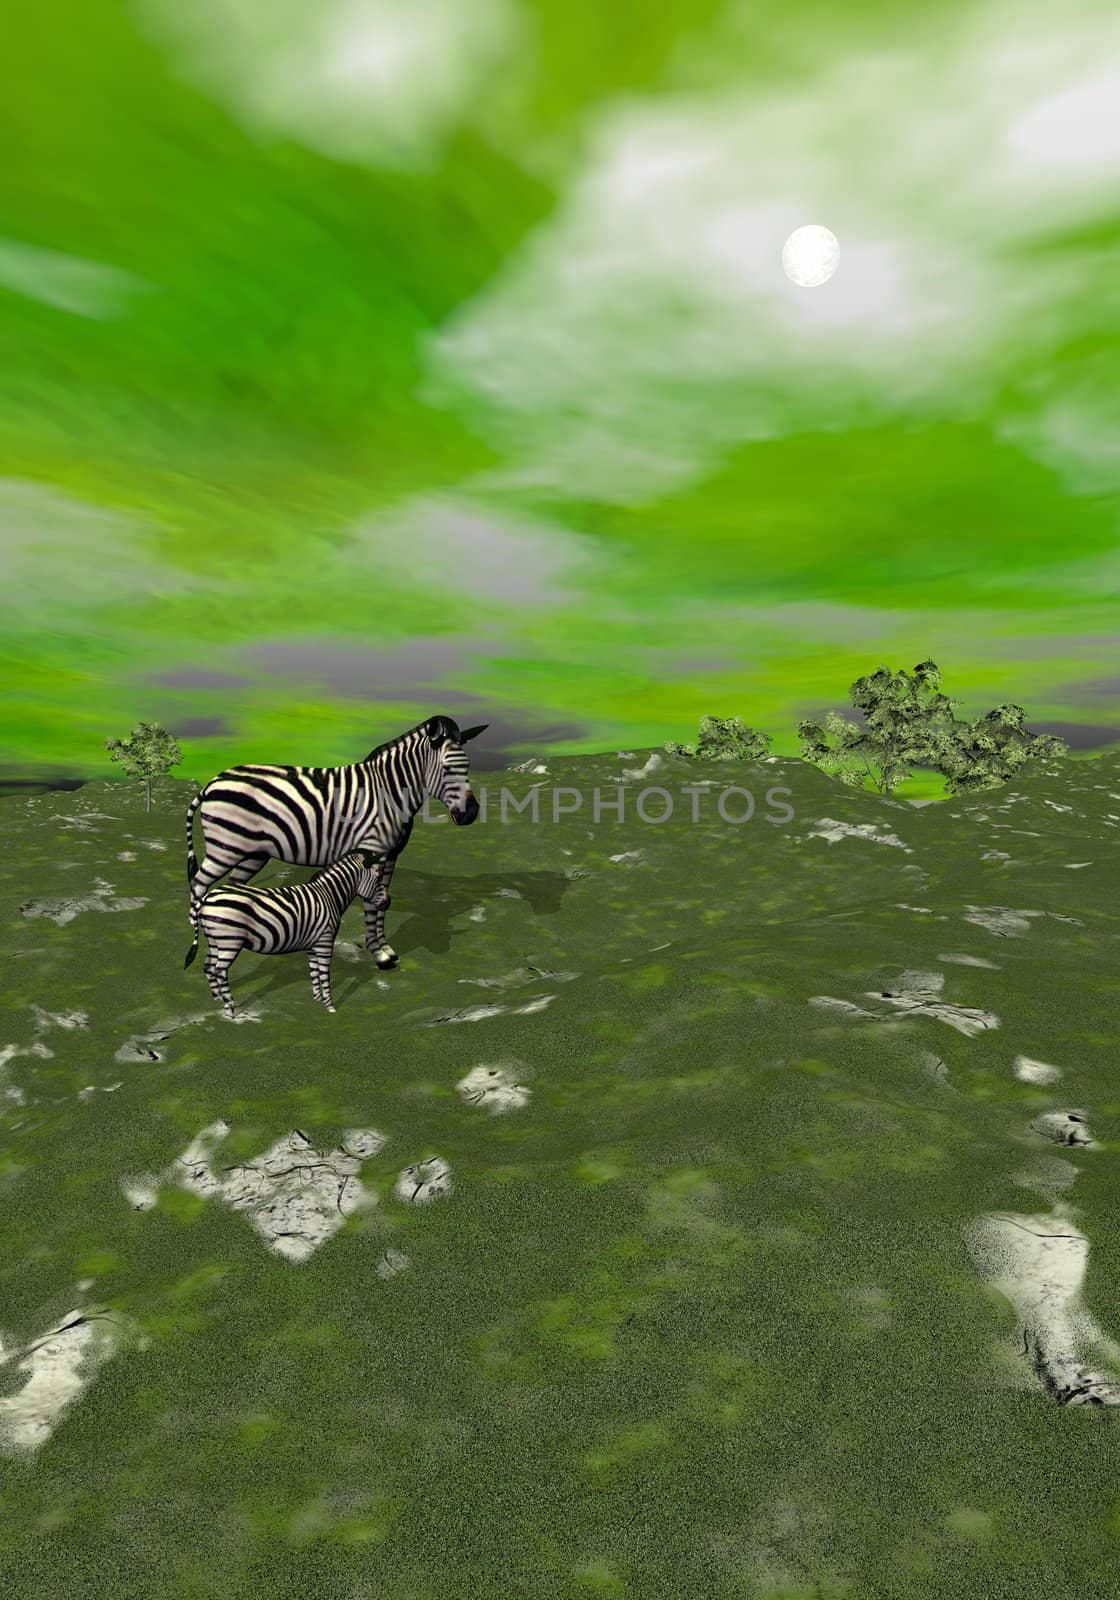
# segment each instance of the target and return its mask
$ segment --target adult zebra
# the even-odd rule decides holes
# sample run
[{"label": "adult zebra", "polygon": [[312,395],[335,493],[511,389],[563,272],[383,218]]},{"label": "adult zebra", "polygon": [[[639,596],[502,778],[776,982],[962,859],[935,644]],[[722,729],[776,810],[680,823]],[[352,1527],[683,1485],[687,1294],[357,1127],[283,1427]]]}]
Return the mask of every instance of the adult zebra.
[{"label": "adult zebra", "polygon": [[[470,785],[469,762],[463,746],[486,729],[487,724],[461,731],[453,718],[437,715],[370,751],[362,762],[336,767],[246,764],[227,769],[206,784],[193,799],[187,812],[187,866],[192,916],[201,897],[228,872],[227,886],[249,882],[271,858],[302,865],[327,866],[360,846],[372,851],[379,861],[373,893],[362,892],[367,946],[380,968],[396,966],[397,956],[385,939],[384,922],[391,900],[389,891],[395,865],[411,834],[415,816],[430,795],[446,805],[455,824],[470,825],[480,812]],[[193,816],[200,807],[206,854],[200,866],[193,850]]]}]

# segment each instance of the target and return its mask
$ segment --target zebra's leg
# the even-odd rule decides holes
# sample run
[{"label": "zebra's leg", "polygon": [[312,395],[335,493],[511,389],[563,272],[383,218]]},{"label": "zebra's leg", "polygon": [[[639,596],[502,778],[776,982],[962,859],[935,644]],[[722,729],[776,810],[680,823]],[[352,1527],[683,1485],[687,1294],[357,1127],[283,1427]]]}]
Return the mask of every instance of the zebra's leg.
[{"label": "zebra's leg", "polygon": [[330,1013],[335,1011],[330,990],[330,970],[334,944],[334,935],[313,946],[309,951],[309,962],[314,998],[322,1002]]},{"label": "zebra's leg", "polygon": [[229,873],[226,886],[243,884],[260,872],[270,858],[267,853],[240,856],[230,855],[223,857],[220,853],[208,852],[190,883],[191,898],[197,903],[225,874]]},{"label": "zebra's leg", "polygon": [[384,926],[386,913],[391,904],[390,886],[395,865],[395,859],[387,858],[379,869],[376,887],[371,898],[363,900],[367,947],[373,955],[378,966],[384,970],[397,966],[398,958],[396,953],[386,939]]},{"label": "zebra's leg", "polygon": [[244,857],[234,866],[230,870],[224,888],[246,883],[260,872],[271,858],[267,853],[262,853]]},{"label": "zebra's leg", "polygon": [[208,953],[205,965],[205,973],[214,998],[223,1005],[227,1016],[234,1016],[234,1003],[228,979],[228,970],[239,953],[242,946],[212,942],[208,935]]}]

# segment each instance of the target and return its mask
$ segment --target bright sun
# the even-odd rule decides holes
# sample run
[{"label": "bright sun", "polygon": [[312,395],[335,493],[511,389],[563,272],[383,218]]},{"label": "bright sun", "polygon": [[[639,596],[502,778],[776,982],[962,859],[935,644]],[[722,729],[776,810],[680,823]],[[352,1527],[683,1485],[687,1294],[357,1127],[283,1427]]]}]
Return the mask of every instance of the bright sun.
[{"label": "bright sun", "polygon": [[826,227],[819,225],[806,225],[795,230],[786,240],[782,253],[782,264],[787,277],[798,286],[811,287],[822,285],[835,273],[839,258],[839,246],[835,235]]}]

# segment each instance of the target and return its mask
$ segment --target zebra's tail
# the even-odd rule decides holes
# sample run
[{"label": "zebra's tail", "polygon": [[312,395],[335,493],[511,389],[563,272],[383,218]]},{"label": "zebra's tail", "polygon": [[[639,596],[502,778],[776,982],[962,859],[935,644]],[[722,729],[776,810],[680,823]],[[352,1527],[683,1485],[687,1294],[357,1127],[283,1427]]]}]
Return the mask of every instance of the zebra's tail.
[{"label": "zebra's tail", "polygon": [[193,845],[193,822],[195,813],[202,799],[205,785],[193,798],[188,808],[186,823],[187,849],[187,868],[188,884],[197,873],[199,868]]},{"label": "zebra's tail", "polygon": [[192,895],[189,909],[189,913],[193,931],[193,941],[188,951],[184,964],[184,970],[191,965],[198,951],[199,943],[199,927],[201,912],[201,901],[197,900]]}]

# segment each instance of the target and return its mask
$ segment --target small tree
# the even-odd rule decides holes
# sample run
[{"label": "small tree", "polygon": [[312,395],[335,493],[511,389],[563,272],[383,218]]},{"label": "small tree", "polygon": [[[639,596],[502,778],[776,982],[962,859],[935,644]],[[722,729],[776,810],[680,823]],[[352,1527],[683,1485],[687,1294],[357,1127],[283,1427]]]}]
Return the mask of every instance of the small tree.
[{"label": "small tree", "polygon": [[829,711],[822,724],[806,719],[797,725],[803,756],[850,787],[862,787],[866,778],[884,795],[890,796],[898,783],[911,776],[911,767],[933,765],[946,740],[957,701],[940,692],[941,673],[931,659],[917,664],[911,673],[890,671],[886,666],[857,680],[849,689],[853,706],[864,714],[864,724]]},{"label": "small tree", "polygon": [[685,745],[670,741],[663,746],[669,754],[689,758],[702,758],[728,760],[757,760],[766,755],[770,747],[770,735],[750,729],[737,717],[723,719],[711,716],[701,718],[698,740],[695,745]]},{"label": "small tree", "polygon": [[1056,735],[1034,735],[1024,727],[1025,711],[1016,704],[1001,704],[972,723],[957,723],[938,751],[937,768],[945,776],[947,792],[954,794],[993,788],[1005,782],[1029,762],[1043,758],[1062,758],[1069,754],[1066,742]]},{"label": "small tree", "polygon": [[107,739],[106,746],[112,759],[120,762],[128,776],[142,778],[146,785],[146,809],[150,813],[152,801],[152,783],[155,778],[166,774],[181,761],[180,747],[172,735],[156,723],[141,720],[135,725],[129,740]]}]

